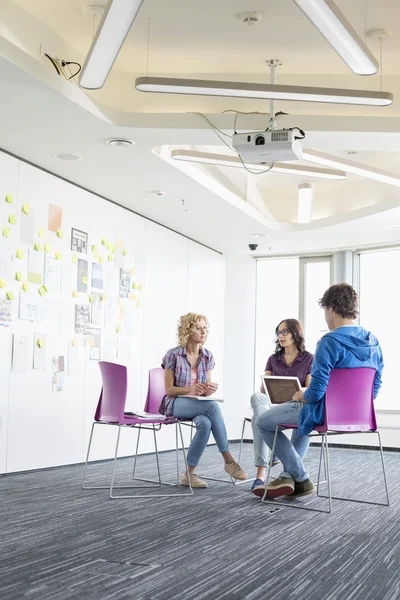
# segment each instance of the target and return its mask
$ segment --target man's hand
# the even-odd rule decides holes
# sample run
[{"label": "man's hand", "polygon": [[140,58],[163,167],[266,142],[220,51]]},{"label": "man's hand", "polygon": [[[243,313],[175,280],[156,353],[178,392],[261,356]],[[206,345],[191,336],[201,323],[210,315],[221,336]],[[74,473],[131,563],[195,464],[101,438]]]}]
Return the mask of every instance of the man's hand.
[{"label": "man's hand", "polygon": [[299,390],[293,395],[292,400],[294,401],[303,402],[303,403],[305,402],[304,395],[302,390]]}]

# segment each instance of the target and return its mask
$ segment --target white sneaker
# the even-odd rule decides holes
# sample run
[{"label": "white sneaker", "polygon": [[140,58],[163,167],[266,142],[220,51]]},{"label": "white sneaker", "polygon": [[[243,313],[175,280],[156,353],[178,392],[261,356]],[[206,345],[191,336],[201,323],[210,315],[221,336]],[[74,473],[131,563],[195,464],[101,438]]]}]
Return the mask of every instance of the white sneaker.
[{"label": "white sneaker", "polygon": [[[203,480],[200,479],[197,474],[191,472],[190,477],[190,484],[192,488],[207,488],[208,486],[207,482]],[[189,483],[186,471],[182,476],[180,481],[180,485],[185,486],[189,486]]]}]

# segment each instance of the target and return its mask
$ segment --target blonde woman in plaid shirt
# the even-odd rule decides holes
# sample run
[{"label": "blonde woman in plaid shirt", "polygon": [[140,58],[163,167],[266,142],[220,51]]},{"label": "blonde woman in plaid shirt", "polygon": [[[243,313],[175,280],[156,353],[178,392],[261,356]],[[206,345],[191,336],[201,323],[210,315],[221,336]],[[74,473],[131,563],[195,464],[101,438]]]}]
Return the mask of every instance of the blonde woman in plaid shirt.
[{"label": "blonde woman in plaid shirt", "polygon": [[[171,416],[193,420],[196,426],[196,432],[190,445],[187,456],[190,479],[190,483],[193,488],[205,488],[209,485],[197,476],[194,472],[206,447],[211,431],[225,462],[225,470],[233,479],[246,480],[248,476],[244,471],[235,461],[230,453],[225,425],[218,404],[212,400],[199,401],[189,396],[210,396],[218,390],[218,384],[212,382],[212,371],[215,365],[212,353],[203,347],[207,337],[209,325],[205,316],[193,312],[180,317],[177,334],[178,346],[169,350],[163,359],[162,366],[165,370],[165,383],[166,393],[159,409],[160,413]],[[181,479],[181,485],[188,486],[189,482],[185,471]]]}]

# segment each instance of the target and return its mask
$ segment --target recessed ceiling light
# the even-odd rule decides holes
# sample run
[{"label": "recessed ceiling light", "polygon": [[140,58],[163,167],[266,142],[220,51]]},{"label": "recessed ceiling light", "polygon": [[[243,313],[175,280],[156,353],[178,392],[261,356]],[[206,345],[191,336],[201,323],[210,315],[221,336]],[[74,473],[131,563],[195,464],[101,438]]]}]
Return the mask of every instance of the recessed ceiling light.
[{"label": "recessed ceiling light", "polygon": [[254,233],[256,234],[252,234],[250,237],[255,239],[257,238],[261,238],[265,237],[264,234],[258,233]]},{"label": "recessed ceiling light", "polygon": [[76,161],[81,159],[82,157],[78,155],[65,153],[66,154],[62,153],[58,154],[55,154],[54,157],[60,160],[69,161]]},{"label": "recessed ceiling light", "polygon": [[382,229],[392,231],[396,231],[400,230],[400,224],[387,224],[382,226]]},{"label": "recessed ceiling light", "polygon": [[127,147],[134,146],[135,142],[131,140],[125,139],[111,139],[106,142],[106,143],[111,146],[118,147]]}]

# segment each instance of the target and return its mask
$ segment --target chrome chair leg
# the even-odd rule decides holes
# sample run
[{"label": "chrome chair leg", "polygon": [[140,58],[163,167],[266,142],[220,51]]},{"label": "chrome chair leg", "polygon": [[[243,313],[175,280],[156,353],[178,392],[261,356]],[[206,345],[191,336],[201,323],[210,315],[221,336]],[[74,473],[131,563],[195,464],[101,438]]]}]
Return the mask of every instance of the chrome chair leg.
[{"label": "chrome chair leg", "polygon": [[141,431],[141,425],[139,425],[138,432],[136,447],[135,455],[134,460],[133,470],[132,474],[132,478],[134,478],[135,474],[136,466],[137,459],[139,446]]},{"label": "chrome chair leg", "polygon": [[85,480],[90,452],[92,441],[94,430],[95,425],[97,424],[95,420],[92,425],[89,442],[86,457],[86,461],[85,461],[83,477],[81,485],[82,489],[91,489],[90,487],[86,487],[85,484]]}]

